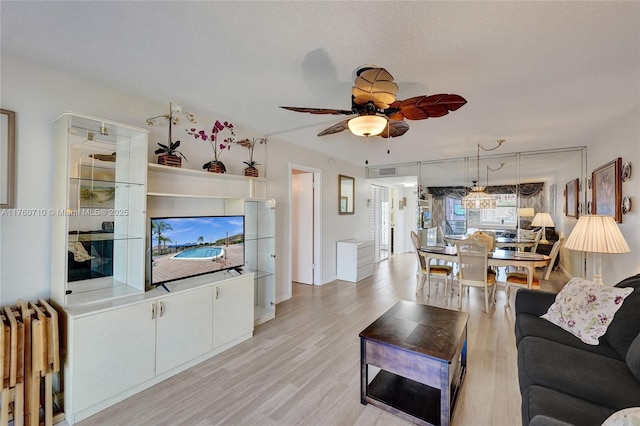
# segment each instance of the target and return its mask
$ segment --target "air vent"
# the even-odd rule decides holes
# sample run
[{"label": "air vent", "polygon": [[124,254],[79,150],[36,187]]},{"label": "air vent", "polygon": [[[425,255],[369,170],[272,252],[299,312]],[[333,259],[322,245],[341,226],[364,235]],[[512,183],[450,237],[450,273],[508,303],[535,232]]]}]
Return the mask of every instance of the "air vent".
[{"label": "air vent", "polygon": [[396,176],[397,174],[397,169],[394,167],[389,167],[385,168],[380,168],[379,171],[379,176]]}]

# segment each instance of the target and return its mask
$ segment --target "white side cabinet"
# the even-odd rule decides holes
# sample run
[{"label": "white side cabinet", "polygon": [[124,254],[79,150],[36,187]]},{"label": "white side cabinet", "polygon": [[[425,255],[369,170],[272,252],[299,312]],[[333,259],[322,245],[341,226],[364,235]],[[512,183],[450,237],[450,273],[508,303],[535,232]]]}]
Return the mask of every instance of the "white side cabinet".
[{"label": "white side cabinet", "polygon": [[373,274],[374,252],[374,245],[373,241],[367,240],[362,240],[350,239],[337,242],[337,279],[354,282],[359,281]]},{"label": "white side cabinet", "polygon": [[67,351],[65,366],[65,419],[71,424],[84,419],[138,392],[252,337],[254,308],[254,274],[246,274],[240,276],[217,278],[217,282],[206,282],[216,276],[202,276],[169,284],[171,292],[163,294],[159,288],[134,299],[66,309]]}]

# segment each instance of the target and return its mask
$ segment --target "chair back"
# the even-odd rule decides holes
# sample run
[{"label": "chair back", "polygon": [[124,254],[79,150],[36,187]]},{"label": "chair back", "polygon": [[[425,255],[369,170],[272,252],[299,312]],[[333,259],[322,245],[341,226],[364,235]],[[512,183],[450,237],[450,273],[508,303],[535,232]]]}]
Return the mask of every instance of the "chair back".
[{"label": "chair back", "polygon": [[564,242],[564,238],[560,238],[559,240],[555,242],[552,248],[549,256],[550,260],[544,275],[544,280],[548,280],[552,271],[554,267],[555,261],[557,257]]},{"label": "chair back", "polygon": [[419,248],[422,246],[420,237],[419,236],[416,232],[412,231],[411,232],[411,240],[414,247],[414,251],[417,257],[418,263],[421,269],[421,270],[425,270],[426,268],[425,258],[419,254]]},{"label": "chair back", "polygon": [[542,236],[542,232],[544,228],[540,228],[542,229],[538,230],[535,236],[534,240],[534,244],[531,248],[531,252],[536,254],[538,246]]},{"label": "chair back", "polygon": [[437,227],[427,228],[427,246],[433,246],[437,244]]},{"label": "chair back", "polygon": [[487,245],[473,238],[460,241],[456,244],[457,250],[459,273],[459,278],[464,285],[481,286],[486,286],[487,280],[488,256],[488,249]]},{"label": "chair back", "polygon": [[438,229],[440,236],[438,240],[438,242],[444,242],[444,236],[447,234],[445,234],[443,229],[441,225],[438,225]]},{"label": "chair back", "polygon": [[489,252],[495,251],[495,237],[487,232],[481,231],[477,231],[468,238],[470,238],[478,241],[486,245]]}]

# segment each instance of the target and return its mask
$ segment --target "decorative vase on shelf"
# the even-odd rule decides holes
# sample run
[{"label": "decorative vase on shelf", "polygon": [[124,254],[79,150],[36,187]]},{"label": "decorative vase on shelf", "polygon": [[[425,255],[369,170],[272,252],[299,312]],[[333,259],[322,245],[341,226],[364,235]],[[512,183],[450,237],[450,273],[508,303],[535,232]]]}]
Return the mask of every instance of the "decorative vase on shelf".
[{"label": "decorative vase on shelf", "polygon": [[206,164],[206,168],[209,172],[218,173],[226,173],[226,168],[224,164],[220,161],[212,161]]},{"label": "decorative vase on shelf", "polygon": [[177,156],[178,155],[167,154],[163,154],[158,156],[157,163],[163,165],[172,167],[176,167],[180,168],[181,166],[181,157]]},{"label": "decorative vase on shelf", "polygon": [[259,173],[258,169],[252,166],[250,166],[244,169],[244,176],[257,177],[259,177]]}]

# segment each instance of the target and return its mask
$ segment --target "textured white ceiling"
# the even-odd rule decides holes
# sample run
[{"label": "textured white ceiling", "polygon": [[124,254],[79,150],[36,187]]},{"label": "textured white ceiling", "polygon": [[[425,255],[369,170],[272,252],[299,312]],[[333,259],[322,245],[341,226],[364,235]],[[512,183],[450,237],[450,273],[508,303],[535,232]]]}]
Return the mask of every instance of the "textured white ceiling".
[{"label": "textured white ceiling", "polygon": [[391,140],[391,155],[386,155],[386,143],[377,138],[370,140],[366,155],[371,165],[474,155],[477,142],[489,145],[497,138],[506,138],[505,152],[585,145],[601,127],[640,104],[640,2],[289,2],[73,1],[17,2],[1,1],[1,53],[40,63],[116,88],[168,102],[175,101],[212,120],[223,116],[239,126],[261,134],[299,144],[362,165],[364,141],[348,132],[318,138],[315,134],[342,119],[338,116],[317,116],[281,110],[279,105],[350,109],[350,91],[356,69],[364,63],[385,67],[399,84],[398,99],[426,94],[455,93],[467,98],[468,104],[445,117],[409,122],[410,130],[404,136]]}]

